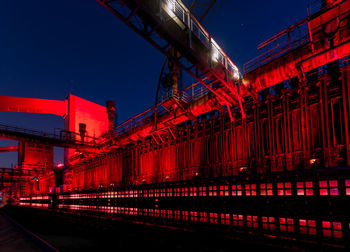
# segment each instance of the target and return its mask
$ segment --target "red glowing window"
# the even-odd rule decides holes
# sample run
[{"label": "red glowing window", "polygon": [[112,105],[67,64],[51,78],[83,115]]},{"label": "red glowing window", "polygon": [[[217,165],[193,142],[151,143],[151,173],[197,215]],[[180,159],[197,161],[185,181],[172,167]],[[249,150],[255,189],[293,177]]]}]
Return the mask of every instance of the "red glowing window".
[{"label": "red glowing window", "polygon": [[350,179],[346,179],[345,182],[345,193],[346,195],[350,195]]},{"label": "red glowing window", "polygon": [[277,192],[279,196],[291,196],[292,194],[291,183],[289,182],[280,182],[282,183],[277,183]]},{"label": "red glowing window", "polygon": [[206,187],[199,187],[199,196],[206,196]]},{"label": "red glowing window", "polygon": [[148,209],[148,215],[149,217],[153,217],[153,211],[154,213],[153,209]]},{"label": "red glowing window", "polygon": [[213,223],[217,224],[218,222],[218,214],[216,213],[209,213],[209,219],[210,223]]},{"label": "red glowing window", "polygon": [[160,197],[165,197],[166,195],[166,189],[161,189],[160,192]]},{"label": "red glowing window", "polygon": [[242,196],[242,186],[240,185],[232,185],[232,196]]},{"label": "red glowing window", "polygon": [[294,232],[294,220],[291,218],[279,218],[280,226],[280,231],[285,232]]},{"label": "red glowing window", "polygon": [[167,188],[167,197],[172,197],[173,195],[173,189],[171,188]]},{"label": "red glowing window", "polygon": [[180,188],[175,188],[174,191],[174,196],[176,197],[180,197]]},{"label": "red glowing window", "polygon": [[220,214],[221,224],[225,225],[229,225],[230,223],[230,214],[226,214],[222,213]]},{"label": "red glowing window", "polygon": [[200,212],[199,215],[200,222],[207,222],[207,213],[205,212]]},{"label": "red glowing window", "polygon": [[154,190],[153,189],[149,189],[149,197],[154,197]]},{"label": "red glowing window", "polygon": [[190,220],[195,222],[198,221],[198,216],[197,212],[190,212]]},{"label": "red glowing window", "polygon": [[143,196],[142,190],[139,190],[138,192],[138,196],[140,197],[144,197]]},{"label": "red glowing window", "polygon": [[331,195],[339,195],[338,185],[338,181],[336,180],[332,180],[326,181],[328,180],[321,180],[323,181],[319,181],[319,189],[320,195],[324,196]]},{"label": "red glowing window", "polygon": [[174,214],[176,220],[181,220],[181,211],[177,210],[176,211],[175,209]]},{"label": "red glowing window", "polygon": [[159,217],[159,209],[154,209],[154,217]]},{"label": "red glowing window", "polygon": [[246,217],[247,221],[247,227],[257,229],[258,227],[258,216],[253,216],[249,215]]},{"label": "red glowing window", "polygon": [[299,222],[300,229],[300,233],[303,234],[316,235],[316,221],[314,220],[310,220],[300,219]]},{"label": "red glowing window", "polygon": [[209,193],[208,191],[209,196],[217,196],[217,186],[209,186]]},{"label": "red glowing window", "polygon": [[159,189],[155,189],[154,192],[154,197],[159,197]]},{"label": "red glowing window", "polygon": [[148,191],[149,190],[145,189],[143,191],[143,197],[148,197]]},{"label": "red glowing window", "polygon": [[161,218],[166,218],[166,215],[167,211],[163,209],[162,211],[161,209],[160,215],[161,213]]},{"label": "red glowing window", "polygon": [[187,197],[188,195],[188,188],[182,188],[182,196]]},{"label": "red glowing window", "polygon": [[174,215],[173,210],[167,210],[167,215],[168,219],[173,219]]},{"label": "red glowing window", "polygon": [[235,226],[239,226],[243,227],[244,226],[243,219],[243,215],[239,215],[233,214],[232,218],[233,220],[232,224]]},{"label": "red glowing window", "polygon": [[229,196],[229,186],[227,185],[223,186],[220,186],[220,196]]},{"label": "red glowing window", "polygon": [[264,183],[260,185],[260,195],[263,196],[272,196],[273,194],[273,188],[272,183]]},{"label": "red glowing window", "polygon": [[275,218],[273,217],[262,217],[262,225],[263,229],[270,230],[274,231],[275,229]]},{"label": "red glowing window", "polygon": [[340,222],[334,222],[326,221],[322,221],[323,235],[323,236],[327,237],[342,238],[342,226]]},{"label": "red glowing window", "polygon": [[191,187],[190,190],[190,196],[197,196],[197,188],[195,187]]},{"label": "red glowing window", "polygon": [[187,221],[189,220],[189,212],[187,211],[182,211],[182,220]]},{"label": "red glowing window", "polygon": [[[147,216],[148,214],[148,209],[143,209],[143,216]],[[123,210],[121,211],[124,211],[124,208],[122,208]]]},{"label": "red glowing window", "polygon": [[256,184],[246,184],[245,187],[245,195],[248,196],[255,196],[257,195],[256,190]]},{"label": "red glowing window", "polygon": [[297,195],[300,196],[310,196],[314,195],[313,190],[313,182],[311,181],[303,181],[301,182],[297,182]]}]

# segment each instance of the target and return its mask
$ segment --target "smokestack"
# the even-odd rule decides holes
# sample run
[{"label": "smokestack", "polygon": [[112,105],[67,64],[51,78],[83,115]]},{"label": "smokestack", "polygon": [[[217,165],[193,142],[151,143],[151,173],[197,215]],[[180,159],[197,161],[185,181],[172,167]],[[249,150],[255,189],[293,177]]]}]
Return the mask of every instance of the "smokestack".
[{"label": "smokestack", "polygon": [[107,102],[106,100],[107,110],[108,117],[109,123],[109,131],[113,131],[113,125],[115,114],[116,113],[115,110],[115,102],[110,100],[108,100]]}]

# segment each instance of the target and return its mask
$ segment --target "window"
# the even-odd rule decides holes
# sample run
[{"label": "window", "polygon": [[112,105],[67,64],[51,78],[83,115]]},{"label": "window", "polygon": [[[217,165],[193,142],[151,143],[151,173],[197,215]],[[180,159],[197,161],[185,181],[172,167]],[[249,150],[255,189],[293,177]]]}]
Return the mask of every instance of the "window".
[{"label": "window", "polygon": [[291,196],[292,194],[291,183],[289,182],[280,182],[282,183],[277,183],[277,194],[280,196]]},{"label": "window", "polygon": [[232,185],[232,196],[242,196],[242,186],[240,185]]},{"label": "window", "polygon": [[279,218],[280,226],[280,231],[283,232],[294,232],[294,220],[291,218]]},{"label": "window", "polygon": [[319,187],[320,195],[324,196],[329,195],[339,195],[338,186],[338,181],[336,180],[332,180],[326,181],[328,180],[321,180],[323,181],[319,181]]},{"label": "window", "polygon": [[275,229],[275,218],[273,217],[262,217],[262,225],[263,229],[270,230],[274,231]]},{"label": "window", "polygon": [[182,211],[182,220],[187,221],[189,220],[189,212],[187,211]]},{"label": "window", "polygon": [[327,237],[342,238],[342,226],[340,222],[334,222],[326,221],[322,221],[323,235],[323,236]]},{"label": "window", "polygon": [[172,197],[173,195],[173,189],[171,188],[167,188],[167,197]]},{"label": "window", "polygon": [[260,185],[260,195],[263,196],[272,196],[273,194],[273,190],[272,183],[264,183]]},{"label": "window", "polygon": [[180,188],[175,188],[174,191],[174,196],[176,197],[180,197]]},{"label": "window", "polygon": [[239,215],[233,214],[233,223],[231,223],[235,226],[239,226],[243,227],[244,226],[243,221],[243,215]]},{"label": "window", "polygon": [[207,213],[205,212],[201,212],[199,213],[200,221],[201,222],[207,222]]},{"label": "window", "polygon": [[160,189],[160,197],[165,197],[166,195],[166,190],[163,188],[164,189]]},{"label": "window", "polygon": [[229,196],[229,186],[227,185],[223,186],[220,186],[220,196]]},{"label": "window", "polygon": [[153,189],[149,189],[149,197],[154,197],[154,191],[153,193],[154,190]]},{"label": "window", "polygon": [[173,214],[173,210],[167,210],[167,215],[168,219],[173,219],[174,215]]},{"label": "window", "polygon": [[216,213],[209,213],[209,217],[210,223],[213,223],[217,224],[218,222],[218,214]]},{"label": "window", "polygon": [[154,197],[159,197],[159,189],[155,189],[154,192]]},{"label": "window", "polygon": [[257,229],[258,227],[258,216],[252,216],[248,215],[247,218],[247,227],[252,228],[253,228]]},{"label": "window", "polygon": [[346,192],[345,190],[346,195],[350,195],[350,179],[346,179],[348,180],[345,180],[345,188]]},{"label": "window", "polygon": [[148,197],[148,193],[147,189],[144,189],[143,192],[143,197]]},{"label": "window", "polygon": [[303,234],[316,235],[316,221],[314,220],[310,220],[300,219],[299,222],[300,229],[300,233]]},{"label": "window", "polygon": [[301,182],[297,182],[297,195],[300,196],[306,196],[304,195],[310,196],[314,195],[313,190],[313,182],[311,181],[303,181]]},{"label": "window", "polygon": [[206,187],[199,187],[199,196],[206,196]]},{"label": "window", "polygon": [[153,209],[149,209],[148,211],[149,213],[149,217],[153,217]]},{"label": "window", "polygon": [[[148,209],[143,209],[143,216],[147,216],[148,214]],[[122,208],[122,211],[124,211],[124,208]]]},{"label": "window", "polygon": [[245,195],[248,196],[256,196],[256,184],[246,184],[245,187]]},{"label": "window", "polygon": [[198,221],[198,217],[197,212],[190,212],[190,220],[195,222]]},{"label": "window", "polygon": [[209,196],[217,196],[217,186],[209,186]]},{"label": "window", "polygon": [[220,215],[221,220],[221,224],[225,225],[229,225],[230,223],[230,214],[226,214],[222,213]]},{"label": "window", "polygon": [[190,190],[190,196],[197,196],[197,188],[195,187],[191,187]]},{"label": "window", "polygon": [[177,210],[176,211],[175,209],[174,214],[176,220],[181,220],[181,211]]},{"label": "window", "polygon": [[183,197],[187,197],[188,195],[188,188],[182,188],[182,195]]},{"label": "window", "polygon": [[159,209],[154,209],[154,217],[159,217]]},{"label": "window", "polygon": [[166,218],[166,210],[161,210],[161,218]]}]

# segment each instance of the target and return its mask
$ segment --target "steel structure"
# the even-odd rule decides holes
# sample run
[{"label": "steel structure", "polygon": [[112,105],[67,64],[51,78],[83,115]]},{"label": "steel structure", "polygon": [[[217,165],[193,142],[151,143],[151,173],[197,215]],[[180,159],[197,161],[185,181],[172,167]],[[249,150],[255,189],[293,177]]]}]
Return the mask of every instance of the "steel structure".
[{"label": "steel structure", "polygon": [[[211,47],[215,45],[209,35],[179,1],[99,1],[107,8],[196,78],[198,82],[183,90],[169,94],[156,105],[159,115],[159,125],[163,132],[153,130],[154,107],[115,128],[115,134],[101,143],[101,154],[86,158],[77,158],[66,175],[67,183],[56,187],[54,173],[39,179],[39,190],[33,190],[27,182],[25,194],[17,195],[20,206],[50,209],[54,211],[96,215],[105,218],[122,216],[132,220],[185,227],[192,226],[210,228],[239,235],[245,233],[255,237],[279,240],[345,248],[350,248],[350,218],[347,210],[350,205],[350,38],[350,0],[330,0],[316,1],[316,7],[310,6],[307,18],[283,31],[259,46],[266,51],[247,65],[241,88],[244,99],[244,107],[228,99],[241,99],[226,92],[228,85],[237,90],[237,82],[225,65],[217,69],[213,61]],[[233,77],[232,82],[226,82],[223,77]],[[168,47],[176,48],[176,53],[168,51]],[[222,52],[226,63],[230,60]],[[222,109],[224,105],[232,111]],[[203,41],[197,34],[203,34]]]},{"label": "steel structure", "polygon": [[[180,1],[173,0],[145,1],[107,1],[101,0],[100,3],[120,19],[168,57],[168,59],[174,62],[217,96],[218,103],[230,109],[233,105],[239,105],[241,109],[242,117],[245,117],[242,103],[243,99],[239,93],[239,87],[240,74],[238,69],[215,41],[191,13],[185,5]],[[170,46],[176,50],[169,50]]]}]

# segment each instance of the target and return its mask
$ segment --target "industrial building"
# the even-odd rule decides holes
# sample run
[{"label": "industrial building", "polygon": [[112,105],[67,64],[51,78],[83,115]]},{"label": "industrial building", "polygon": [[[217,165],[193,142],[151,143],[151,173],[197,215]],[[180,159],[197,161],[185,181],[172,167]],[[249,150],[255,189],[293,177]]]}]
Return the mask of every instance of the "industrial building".
[{"label": "industrial building", "polygon": [[[64,100],[50,100],[4,96],[0,97],[0,111],[55,114],[64,118],[65,129],[54,136],[0,124],[0,137],[18,141],[18,165],[15,169],[4,168],[0,170],[0,197],[18,208],[30,208],[77,215],[87,215],[111,220],[117,217],[140,223],[199,230],[218,230],[223,233],[253,237],[263,237],[269,240],[287,241],[294,245],[316,244],[336,248],[349,248],[350,244],[350,143],[350,0],[316,0],[308,9],[308,16],[259,45],[262,54],[248,62],[241,72],[187,6],[181,0],[125,0],[121,1],[99,0],[101,5],[165,55],[167,59],[164,64],[155,105],[125,122],[114,125],[116,109],[113,101],[107,101],[105,107],[73,95]],[[65,147],[65,164],[53,165],[53,146]],[[193,77],[194,83],[181,88],[179,75],[182,71]]]}]

